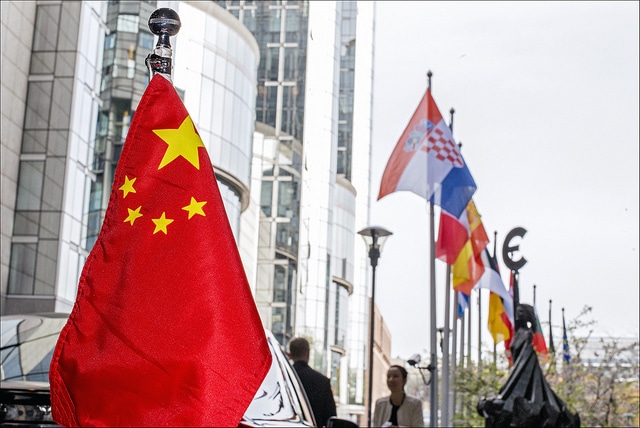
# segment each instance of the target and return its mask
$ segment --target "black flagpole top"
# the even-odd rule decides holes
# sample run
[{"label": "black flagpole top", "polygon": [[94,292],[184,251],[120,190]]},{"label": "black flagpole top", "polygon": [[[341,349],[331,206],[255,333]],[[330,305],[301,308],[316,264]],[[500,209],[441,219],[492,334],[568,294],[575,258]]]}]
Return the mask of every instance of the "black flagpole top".
[{"label": "black flagpole top", "polygon": [[169,8],[161,8],[154,11],[149,18],[148,25],[151,32],[159,37],[155,49],[147,57],[145,62],[152,76],[157,73],[163,74],[170,78],[172,70],[172,50],[169,37],[177,35],[181,27],[181,23],[178,13]]}]

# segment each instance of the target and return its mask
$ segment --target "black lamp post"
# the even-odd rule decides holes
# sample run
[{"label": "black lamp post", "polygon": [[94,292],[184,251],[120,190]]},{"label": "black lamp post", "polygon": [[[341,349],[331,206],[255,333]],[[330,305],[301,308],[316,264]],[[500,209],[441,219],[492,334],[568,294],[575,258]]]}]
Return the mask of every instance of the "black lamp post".
[{"label": "black lamp post", "polygon": [[372,391],[373,367],[374,335],[374,317],[375,295],[375,279],[377,263],[381,253],[382,247],[388,236],[392,235],[392,232],[380,227],[370,226],[358,232],[363,238],[368,248],[368,255],[372,269],[372,288],[370,308],[370,322],[369,353],[368,376],[368,400],[367,413],[368,427],[371,427]]}]

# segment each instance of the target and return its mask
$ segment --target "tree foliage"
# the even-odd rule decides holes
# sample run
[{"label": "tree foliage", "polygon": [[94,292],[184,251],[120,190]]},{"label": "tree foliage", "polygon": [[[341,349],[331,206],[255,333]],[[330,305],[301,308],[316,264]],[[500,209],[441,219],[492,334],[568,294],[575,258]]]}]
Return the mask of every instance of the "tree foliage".
[{"label": "tree foliage", "polygon": [[[640,398],[639,344],[637,340],[632,343],[620,343],[616,338],[600,339],[598,349],[587,354],[587,345],[590,341],[595,321],[585,320],[591,312],[591,307],[585,307],[575,320],[569,321],[567,328],[571,354],[571,364],[563,364],[561,346],[556,355],[547,363],[543,365],[547,381],[559,398],[564,401],[570,411],[579,414],[582,426],[620,427],[627,426],[639,426]],[[508,364],[503,355],[496,363],[484,360],[479,364],[472,362],[456,369],[454,382],[456,394],[453,423],[457,426],[471,426],[484,427],[485,421],[476,411],[478,398],[496,396],[508,377]]]}]

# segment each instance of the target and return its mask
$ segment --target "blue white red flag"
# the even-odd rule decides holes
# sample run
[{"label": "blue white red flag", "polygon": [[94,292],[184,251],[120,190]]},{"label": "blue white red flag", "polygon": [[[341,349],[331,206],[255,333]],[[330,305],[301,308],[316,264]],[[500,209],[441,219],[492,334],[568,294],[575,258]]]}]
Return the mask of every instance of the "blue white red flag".
[{"label": "blue white red flag", "polygon": [[456,218],[460,216],[471,199],[477,186],[454,140],[450,129],[445,122],[428,88],[393,151],[386,166],[381,182],[378,200],[391,193],[399,191],[410,191],[439,206]]}]

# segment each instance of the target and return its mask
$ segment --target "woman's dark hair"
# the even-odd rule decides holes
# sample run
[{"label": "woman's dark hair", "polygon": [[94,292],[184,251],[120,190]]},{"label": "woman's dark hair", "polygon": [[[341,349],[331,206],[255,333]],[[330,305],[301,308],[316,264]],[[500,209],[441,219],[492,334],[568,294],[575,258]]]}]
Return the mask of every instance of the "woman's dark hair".
[{"label": "woman's dark hair", "polygon": [[399,365],[392,365],[388,368],[390,369],[392,368],[396,368],[400,371],[403,378],[405,381],[407,378],[408,374],[407,370],[403,367]]}]

